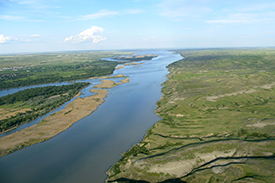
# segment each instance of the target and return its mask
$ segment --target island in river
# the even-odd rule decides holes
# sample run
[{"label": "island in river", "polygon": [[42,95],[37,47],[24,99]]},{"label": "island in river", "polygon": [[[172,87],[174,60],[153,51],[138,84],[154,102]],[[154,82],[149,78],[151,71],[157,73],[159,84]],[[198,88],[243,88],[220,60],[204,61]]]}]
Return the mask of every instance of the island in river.
[{"label": "island in river", "polygon": [[[131,54],[128,52],[118,52],[112,51],[104,52],[69,52],[42,54],[19,55],[6,55],[0,56],[1,60],[0,65],[0,85],[1,89],[13,87],[33,85],[61,81],[69,81],[77,79],[83,79],[111,74],[119,63],[116,61],[111,61],[101,60],[101,58],[107,56],[112,57],[124,54]],[[68,88],[68,86],[47,86],[45,93],[49,90],[54,90],[49,97],[43,96],[43,94],[36,95],[35,93],[45,89],[45,87],[29,89],[13,95],[17,95],[25,96],[24,92],[30,92],[35,94],[33,97],[27,97],[27,99],[23,101],[8,103],[3,100],[0,107],[1,120],[0,125],[1,132],[5,132],[36,118],[56,108],[72,98],[75,94],[75,91],[69,92],[70,90],[54,95],[56,88]],[[44,129],[35,133],[27,134],[27,138],[22,138],[22,134],[25,134],[25,130],[4,138],[0,138],[1,143],[0,148],[0,156],[10,153],[27,146],[49,139],[67,128],[63,127],[59,128],[48,133],[43,131]],[[115,83],[109,80],[103,80],[102,84],[99,85],[98,88],[110,88],[123,83],[129,82],[129,78],[121,80],[121,83]],[[69,115],[73,110],[63,111],[56,113],[52,119],[56,120],[57,114],[58,114],[64,112],[64,116],[60,114],[59,117],[69,116]],[[78,119],[80,119],[88,114],[80,115],[84,112],[78,112],[80,118],[67,120],[69,126]],[[139,58],[148,59],[153,59],[148,55],[140,55]],[[46,120],[52,120],[49,116]],[[15,140],[14,136],[21,140]],[[125,76],[118,75],[117,77],[123,77]],[[102,92],[97,95],[101,96]],[[78,91],[82,87],[78,87]],[[100,105],[99,102],[96,106]],[[44,120],[40,125],[45,122]],[[101,99],[95,99],[99,101]]]},{"label": "island in river", "polygon": [[135,145],[128,151],[124,153],[122,158],[106,172],[109,176],[106,182],[145,182],[199,182],[275,182],[275,89],[275,49],[212,49],[208,50],[176,50],[185,58],[168,66],[170,73],[162,88],[163,96],[157,104],[156,113],[163,118],[150,128],[142,141]]},{"label": "island in river", "polygon": [[122,56],[114,57],[115,60],[124,61],[132,61],[130,62],[137,61],[150,60],[158,56],[159,55],[153,54],[146,54],[144,55],[136,55]]},{"label": "island in river", "polygon": [[[104,102],[104,99],[107,95],[108,90],[104,89],[93,89],[90,91],[97,94],[89,97],[81,98],[77,98],[66,106],[64,109],[49,116],[43,120],[41,122],[30,127],[17,132],[0,138],[0,156],[10,153],[23,148],[49,139],[55,136],[68,128],[74,123],[87,116],[97,109],[98,106]],[[98,84],[93,88],[111,88],[120,84],[129,82],[129,78],[124,78],[126,79],[122,79],[120,83],[115,83],[114,81],[106,80],[102,80],[102,83]],[[80,95],[80,93],[75,96],[76,97]]]}]

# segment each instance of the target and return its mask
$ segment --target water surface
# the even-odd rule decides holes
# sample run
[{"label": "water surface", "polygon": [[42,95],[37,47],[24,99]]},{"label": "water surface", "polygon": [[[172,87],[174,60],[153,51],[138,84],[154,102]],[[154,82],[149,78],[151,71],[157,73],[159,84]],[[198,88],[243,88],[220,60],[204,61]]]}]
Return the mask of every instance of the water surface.
[{"label": "water surface", "polygon": [[149,52],[160,55],[150,61],[145,61],[137,67],[133,65],[115,71],[113,75],[122,74],[129,76],[130,82],[115,87],[110,89],[104,103],[95,111],[90,115],[82,119],[63,132],[48,141],[31,146],[0,158],[0,178],[1,182],[10,183],[44,183],[52,182],[56,183],[63,182],[73,183],[78,182],[103,183],[107,176],[104,172],[108,169],[121,158],[121,154],[140,141],[150,127],[161,118],[154,113],[156,107],[155,103],[162,97],[161,89],[161,85],[166,79],[168,72],[166,68],[167,65],[182,58],[179,54],[166,51]]}]

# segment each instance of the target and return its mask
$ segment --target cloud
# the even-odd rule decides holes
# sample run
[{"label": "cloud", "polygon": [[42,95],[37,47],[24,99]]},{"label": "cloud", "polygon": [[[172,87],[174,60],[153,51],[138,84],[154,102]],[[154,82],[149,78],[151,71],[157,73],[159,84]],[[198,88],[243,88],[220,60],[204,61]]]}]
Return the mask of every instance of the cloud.
[{"label": "cloud", "polygon": [[6,15],[2,15],[1,14],[0,19],[8,21],[18,21],[33,22],[45,22],[42,20],[28,19],[24,17],[20,16]]},{"label": "cloud", "polygon": [[0,19],[4,20],[13,21],[22,21],[24,18],[20,16],[16,16],[6,15],[2,15],[1,14]]},{"label": "cloud", "polygon": [[274,11],[275,5],[275,3],[261,3],[259,4],[255,4],[247,5],[243,8],[240,8],[240,11],[243,12],[259,11],[267,11],[269,10]]},{"label": "cloud", "polygon": [[52,8],[51,6],[47,5],[47,1],[43,0],[11,0],[9,1],[14,2],[20,5],[26,6],[33,9],[41,9],[39,10],[43,9]]},{"label": "cloud", "polygon": [[30,35],[30,37],[40,37],[40,35],[38,34],[32,34],[34,35]]},{"label": "cloud", "polygon": [[74,43],[90,42],[97,43],[101,41],[106,40],[107,38],[100,35],[97,33],[101,33],[105,30],[101,27],[96,26],[92,26],[92,27],[74,36],[72,36],[65,38],[64,43],[69,42],[76,44]]},{"label": "cloud", "polygon": [[160,8],[160,15],[166,17],[172,18],[189,17],[187,18],[194,17],[199,17],[207,13],[212,12],[212,11],[208,6],[208,1],[206,0],[198,0],[194,1],[186,0],[163,0],[160,4],[156,5]]},{"label": "cloud", "polygon": [[13,40],[17,40],[17,38],[14,38],[10,36],[5,36],[2,34],[0,34],[0,45],[2,43],[6,43],[12,41]]},{"label": "cloud", "polygon": [[120,13],[116,11],[102,10],[96,13],[82,16],[80,16],[79,20],[86,20],[97,19],[105,17],[108,17],[112,16],[117,15]]},{"label": "cloud", "polygon": [[213,18],[215,19],[205,21],[206,23],[213,24],[243,24],[241,23],[248,24],[263,22],[266,22],[272,24],[273,21],[274,23],[275,17],[274,7],[275,9],[275,3],[264,3],[260,2],[256,4],[250,3],[252,4],[249,4],[245,3],[237,6],[233,6],[236,8],[227,9],[223,9],[227,11],[222,11],[218,14],[222,15],[218,18]]},{"label": "cloud", "polygon": [[143,10],[137,9],[129,9],[124,12],[127,14],[140,14],[144,12]]},{"label": "cloud", "polygon": [[263,22],[274,22],[275,20],[275,13],[271,12],[269,13],[238,13],[229,15],[225,18],[211,20],[207,20],[206,23],[213,24],[238,24],[243,23],[247,24]]},{"label": "cloud", "polygon": [[148,37],[144,38],[145,41],[154,40],[156,38],[152,37]]},{"label": "cloud", "polygon": [[252,19],[246,14],[232,14],[234,15],[230,15],[229,17],[223,19],[207,20],[206,23],[215,24],[225,24],[240,23],[247,23]]}]

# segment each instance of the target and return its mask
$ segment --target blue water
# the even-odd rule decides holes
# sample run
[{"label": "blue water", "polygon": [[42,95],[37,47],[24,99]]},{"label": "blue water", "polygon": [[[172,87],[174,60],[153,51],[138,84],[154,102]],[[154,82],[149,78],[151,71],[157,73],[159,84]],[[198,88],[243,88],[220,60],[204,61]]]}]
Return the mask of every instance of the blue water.
[{"label": "blue water", "polygon": [[110,89],[104,103],[95,111],[90,115],[78,121],[68,129],[48,141],[31,146],[0,158],[0,182],[13,183],[62,182],[71,183],[80,182],[103,183],[107,176],[105,172],[121,158],[121,154],[140,141],[150,127],[161,118],[154,113],[156,107],[155,103],[162,97],[161,89],[161,85],[166,79],[168,72],[166,68],[167,65],[182,58],[179,54],[174,54],[168,51],[153,51],[153,53],[160,55],[150,61],[145,61],[138,68],[133,65],[115,71],[113,75],[122,74],[129,76],[130,82],[115,87]]}]

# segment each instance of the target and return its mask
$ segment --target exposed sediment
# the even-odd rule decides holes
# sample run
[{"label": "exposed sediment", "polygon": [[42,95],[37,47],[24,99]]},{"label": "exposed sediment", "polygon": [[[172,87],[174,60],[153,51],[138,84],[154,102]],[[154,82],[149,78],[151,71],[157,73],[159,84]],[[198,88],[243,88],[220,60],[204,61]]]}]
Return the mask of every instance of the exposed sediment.
[{"label": "exposed sediment", "polygon": [[[34,125],[30,127],[9,135],[0,138],[0,156],[7,154],[31,145],[37,143],[42,142],[51,138],[55,136],[61,132],[69,128],[72,124],[89,115],[96,110],[98,106],[104,102],[104,98],[107,96],[108,90],[102,89],[93,89],[89,91],[96,93],[96,94],[89,97],[81,98],[77,98],[66,106],[63,110],[57,112],[47,117],[39,123]],[[129,78],[125,78],[119,83],[115,83],[112,81],[106,80],[102,80],[101,84],[97,85],[97,87],[106,88],[111,88],[120,84],[124,83],[129,82]],[[79,94],[75,95],[79,97]]]}]

